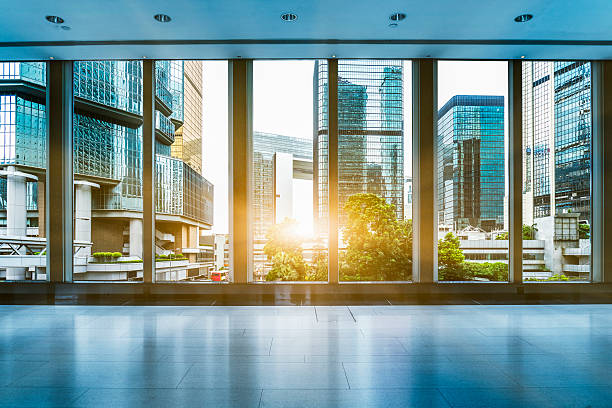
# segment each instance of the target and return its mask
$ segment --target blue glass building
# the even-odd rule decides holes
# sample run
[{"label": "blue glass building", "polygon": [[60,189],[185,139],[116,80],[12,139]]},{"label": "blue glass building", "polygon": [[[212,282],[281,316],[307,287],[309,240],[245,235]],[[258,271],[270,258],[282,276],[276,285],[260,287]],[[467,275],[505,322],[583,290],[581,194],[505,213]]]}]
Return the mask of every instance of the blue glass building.
[{"label": "blue glass building", "polygon": [[[138,61],[76,61],[74,65],[74,138],[73,167],[75,181],[75,239],[84,238],[92,243],[85,252],[114,251],[137,257],[142,257],[142,227],[134,226],[134,220],[142,220],[142,183],[143,177],[142,154],[142,100],[143,84],[142,63]],[[0,63],[0,167],[4,172],[0,178],[0,227],[11,223],[13,210],[10,206],[12,186],[7,187],[12,172],[19,171],[31,175],[26,181],[27,199],[27,231],[20,225],[19,235],[44,238],[44,195],[46,162],[45,63],[7,63]],[[186,226],[208,230],[212,224],[213,185],[181,159],[170,157],[175,130],[183,124],[184,112],[183,61],[158,61],[156,65],[156,102],[155,123],[156,145],[156,208],[160,229],[180,237],[180,229]],[[175,244],[187,247],[186,241],[176,237]],[[162,253],[166,248],[161,241],[159,247]],[[85,211],[86,216],[80,218],[79,211]],[[81,195],[86,189],[88,196]]]},{"label": "blue glass building", "polygon": [[438,223],[451,226],[455,231],[469,226],[477,227],[487,231],[504,228],[504,185],[505,181],[504,156],[504,97],[500,96],[457,95],[451,98],[438,112],[437,160],[438,174]]},{"label": "blue glass building", "polygon": [[586,222],[590,220],[590,199],[591,135],[592,130],[591,117],[591,66],[589,62],[578,61],[549,62],[548,61],[523,63],[523,91],[524,167],[523,171],[524,185],[523,191],[526,223],[531,224],[535,219],[563,213],[579,213],[580,220]]}]

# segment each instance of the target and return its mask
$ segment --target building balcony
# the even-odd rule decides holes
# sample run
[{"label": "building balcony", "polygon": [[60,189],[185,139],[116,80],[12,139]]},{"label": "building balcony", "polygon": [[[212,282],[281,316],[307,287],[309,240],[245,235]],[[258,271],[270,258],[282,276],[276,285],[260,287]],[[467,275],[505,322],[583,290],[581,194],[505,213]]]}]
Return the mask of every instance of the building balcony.
[{"label": "building balcony", "polygon": [[160,112],[156,110],[155,113],[155,122],[156,136],[163,144],[170,145],[174,142],[174,135],[175,127],[171,120],[169,119]]},{"label": "building balcony", "polygon": [[172,116],[172,102],[173,100],[171,92],[167,89],[163,82],[157,77],[155,89],[156,99],[156,108],[160,110],[164,115],[168,116]]},{"label": "building balcony", "polygon": [[590,273],[590,264],[575,265],[569,264],[564,264],[563,267],[563,272],[578,273]]},{"label": "building balcony", "polygon": [[591,252],[590,247],[572,248],[564,247],[563,250],[563,255],[566,256],[590,256]]}]

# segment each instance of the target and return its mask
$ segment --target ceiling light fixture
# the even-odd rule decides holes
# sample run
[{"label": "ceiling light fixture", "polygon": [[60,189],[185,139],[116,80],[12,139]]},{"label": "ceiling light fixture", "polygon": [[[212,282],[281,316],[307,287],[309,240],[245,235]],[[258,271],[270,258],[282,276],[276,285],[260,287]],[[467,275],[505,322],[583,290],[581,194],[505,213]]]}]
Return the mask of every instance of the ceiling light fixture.
[{"label": "ceiling light fixture", "polygon": [[172,20],[171,17],[165,14],[156,14],[155,16],[154,14],[154,19],[159,22],[164,23],[170,22]]},{"label": "ceiling light fixture", "polygon": [[398,22],[403,20],[406,18],[406,14],[405,13],[397,12],[395,13],[394,13],[389,16],[389,20],[396,22]]},{"label": "ceiling light fixture", "polygon": [[523,55],[519,58],[524,59],[525,59],[525,56]]},{"label": "ceiling light fixture", "polygon": [[64,19],[58,16],[48,15],[44,18],[49,22],[55,24],[60,24],[64,23]]},{"label": "ceiling light fixture", "polygon": [[522,23],[530,21],[533,17],[533,15],[531,14],[522,14],[514,18],[514,21],[518,23]]},{"label": "ceiling light fixture", "polygon": [[280,18],[284,21],[287,22],[292,22],[296,21],[298,17],[297,15],[293,13],[288,12],[286,13],[281,14]]}]

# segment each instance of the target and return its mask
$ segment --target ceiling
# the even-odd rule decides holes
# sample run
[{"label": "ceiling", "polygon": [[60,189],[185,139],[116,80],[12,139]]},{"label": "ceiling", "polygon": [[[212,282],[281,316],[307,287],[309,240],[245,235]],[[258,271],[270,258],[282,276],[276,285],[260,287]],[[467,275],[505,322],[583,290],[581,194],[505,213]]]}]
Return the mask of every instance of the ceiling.
[{"label": "ceiling", "polygon": [[[503,59],[524,57],[528,59],[612,59],[612,0],[440,0],[436,1],[394,0],[220,0],[24,0],[11,2],[10,7],[3,7],[3,24],[0,33],[0,60],[11,60],[134,58],[201,58],[206,59],[247,58],[382,57],[407,58],[424,57],[458,59]],[[407,17],[394,28],[389,27],[389,16],[395,12],[405,13]],[[62,16],[67,30],[45,20],[46,15]],[[159,13],[168,14],[173,20],[165,24],[154,21],[153,16]],[[299,18],[294,22],[283,22],[279,16],[285,12],[295,13]],[[532,14],[535,18],[525,23],[516,23],[513,18],[524,13]]]}]

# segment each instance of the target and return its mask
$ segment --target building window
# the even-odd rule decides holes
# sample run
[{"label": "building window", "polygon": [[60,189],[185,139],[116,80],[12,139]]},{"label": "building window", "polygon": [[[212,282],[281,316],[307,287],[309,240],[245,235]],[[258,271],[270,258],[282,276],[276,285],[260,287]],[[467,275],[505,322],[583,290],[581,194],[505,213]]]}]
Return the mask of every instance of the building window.
[{"label": "building window", "polygon": [[[340,281],[410,281],[412,277],[412,228],[411,205],[407,201],[412,183],[411,132],[405,130],[412,127],[404,121],[411,106],[410,78],[411,62],[402,60],[339,60],[338,65],[338,155],[339,265]],[[317,152],[321,163],[328,163],[326,146],[322,145]],[[319,82],[327,80],[325,60],[318,63],[323,75],[319,77]],[[319,115],[324,117],[319,123],[324,122],[328,111],[324,105]],[[319,194],[326,201],[327,191],[322,187]],[[318,215],[326,221],[327,213],[324,208]]]},{"label": "building window", "polygon": [[525,281],[584,281],[590,279],[591,261],[590,223],[591,217],[591,64],[585,61],[531,61],[522,63],[523,87],[523,160],[524,164],[523,207],[523,242],[538,241],[544,256],[536,261],[524,262],[523,276]]},{"label": "building window", "polygon": [[0,280],[14,281],[27,280],[47,280],[46,265],[45,209],[46,135],[46,64],[42,62],[0,62]]},{"label": "building window", "polygon": [[507,62],[451,61],[439,61],[438,66],[438,107],[436,145],[438,247],[438,281],[508,281],[508,215],[506,179],[507,89]]},{"label": "building window", "polygon": [[[318,169],[323,166],[315,152],[319,137],[318,129],[313,128],[313,112],[317,111],[321,100],[317,95],[319,87],[326,89],[326,85],[313,86],[313,77],[317,76],[317,62],[310,60],[294,61],[254,61],[253,66],[253,110],[251,202],[251,216],[253,267],[252,281],[328,281],[327,224],[318,220],[317,211],[327,208],[326,201],[318,199],[316,177]],[[292,84],[286,87],[287,80]]]}]

